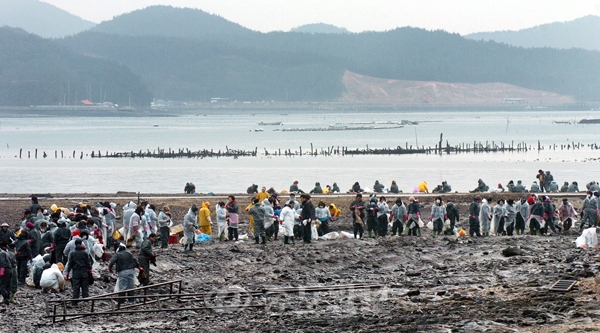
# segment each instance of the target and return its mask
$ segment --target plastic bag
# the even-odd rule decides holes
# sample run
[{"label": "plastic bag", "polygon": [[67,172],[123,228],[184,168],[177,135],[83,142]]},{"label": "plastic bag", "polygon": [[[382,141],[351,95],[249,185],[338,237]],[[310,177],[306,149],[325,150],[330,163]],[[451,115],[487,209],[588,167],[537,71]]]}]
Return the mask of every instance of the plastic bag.
[{"label": "plastic bag", "polygon": [[187,242],[187,236],[185,235],[179,240],[179,244],[186,244]]},{"label": "plastic bag", "polygon": [[212,239],[212,237],[210,235],[206,234],[195,235],[195,241],[198,242],[206,242]]},{"label": "plastic bag", "polygon": [[318,234],[317,227],[316,225],[312,225],[311,228],[311,239],[315,239],[315,240],[319,238]]},{"label": "plastic bag", "polygon": [[431,230],[435,229],[434,228],[433,225],[433,221],[429,221],[427,224],[427,228]]},{"label": "plastic bag", "polygon": [[449,219],[446,219],[444,222],[443,230],[446,231],[451,229],[451,223]]},{"label": "plastic bag", "polygon": [[249,237],[248,234],[243,234],[245,235],[240,235],[238,238],[238,240],[248,240]]},{"label": "plastic bag", "polygon": [[467,232],[461,227],[459,231],[458,232],[458,236],[463,237],[465,237],[467,234]]},{"label": "plastic bag", "polygon": [[424,224],[422,220],[421,219],[420,217],[418,223],[419,228],[423,228],[424,226]]},{"label": "plastic bag", "polygon": [[334,240],[339,238],[340,236],[340,234],[336,232],[330,232],[320,237],[320,239],[325,240]]},{"label": "plastic bag", "polygon": [[598,246],[598,241],[597,237],[596,228],[592,227],[587,229],[583,230],[582,234],[576,240],[576,247],[581,248],[597,248]]},{"label": "plastic bag", "polygon": [[354,238],[354,235],[351,233],[343,231],[341,231],[340,234],[340,238]]}]

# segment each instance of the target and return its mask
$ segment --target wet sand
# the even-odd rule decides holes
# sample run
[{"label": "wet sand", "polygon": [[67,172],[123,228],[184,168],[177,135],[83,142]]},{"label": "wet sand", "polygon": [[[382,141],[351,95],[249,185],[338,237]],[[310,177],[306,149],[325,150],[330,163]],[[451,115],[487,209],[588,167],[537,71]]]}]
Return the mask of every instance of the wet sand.
[{"label": "wet sand", "polygon": [[[270,305],[267,309],[244,308],[235,312],[221,312],[212,310],[89,317],[51,325],[51,320],[44,317],[44,300],[70,296],[70,290],[57,296],[49,295],[28,287],[21,288],[17,296],[19,307],[10,306],[5,314],[17,319],[7,324],[7,331],[68,332],[92,331],[125,332],[141,327],[148,332],[179,331],[237,332],[260,331],[346,332],[350,331],[437,332],[565,332],[596,331],[600,324],[600,304],[597,298],[594,276],[598,273],[598,250],[576,249],[573,242],[579,233],[574,232],[558,235],[472,238],[432,237],[428,231],[421,237],[367,238],[363,240],[343,239],[285,246],[281,240],[263,246],[247,242],[212,242],[197,244],[194,255],[185,254],[180,245],[172,245],[167,251],[157,250],[158,267],[152,267],[152,278],[155,283],[184,278],[186,292],[223,290],[234,285],[249,290],[276,287],[331,285],[362,283],[383,285],[384,289],[377,291],[326,292],[256,300]],[[180,223],[189,206],[208,199],[213,205],[226,198],[219,196],[210,197],[154,194],[140,196],[159,206],[164,203],[171,205],[175,220]],[[71,206],[81,201],[94,202],[102,197],[121,198],[113,200],[121,205],[135,197],[131,194],[109,195],[52,194],[55,199],[40,199],[41,206]],[[0,195],[0,219],[15,223],[19,220],[22,209],[29,205],[27,195],[17,196]],[[348,207],[353,195],[325,196],[325,203],[335,202],[343,211],[342,218],[330,224],[335,231],[351,231],[351,219]],[[105,263],[101,263],[101,279],[90,288],[90,295],[98,295],[112,291],[117,276],[108,272]],[[468,227],[465,218],[473,194],[450,194],[442,197],[459,204],[462,225]],[[549,287],[559,279],[578,280],[575,290],[565,293],[550,292]],[[435,195],[419,196],[425,207],[422,215],[427,217]],[[238,195],[238,202],[243,209],[249,202],[248,195]],[[570,199],[577,208],[583,195],[579,194]],[[161,307],[181,307],[180,303],[167,301]],[[490,194],[494,200],[519,196]],[[502,251],[510,247],[518,254],[511,256]],[[246,233],[248,224],[241,224],[240,234]],[[242,212],[241,221],[247,221],[247,214]],[[201,301],[184,304],[199,306]],[[556,193],[555,201],[564,197]],[[83,311],[90,308],[82,305],[79,309]]]}]

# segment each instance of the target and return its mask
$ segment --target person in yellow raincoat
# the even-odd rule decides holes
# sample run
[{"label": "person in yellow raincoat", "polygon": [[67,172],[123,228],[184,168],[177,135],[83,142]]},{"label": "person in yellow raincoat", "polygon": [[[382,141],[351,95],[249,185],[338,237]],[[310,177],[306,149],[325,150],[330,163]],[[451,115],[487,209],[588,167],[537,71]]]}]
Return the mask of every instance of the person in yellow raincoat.
[{"label": "person in yellow raincoat", "polygon": [[323,194],[327,194],[331,193],[331,189],[329,185],[326,185],[325,189],[324,187],[323,190]]},{"label": "person in yellow raincoat", "polygon": [[198,217],[199,221],[200,231],[205,234],[212,235],[211,223],[212,223],[210,215],[210,203],[208,202],[202,202],[202,207],[199,212]]},{"label": "person in yellow raincoat", "polygon": [[[254,235],[254,219],[252,215],[250,213],[249,217],[250,233],[250,234]],[[250,200],[251,202],[244,210],[248,212],[254,205],[252,202],[254,198]]]},{"label": "person in yellow raincoat", "polygon": [[332,220],[335,220],[339,218],[341,214],[341,210],[337,208],[335,204],[333,203],[331,203],[328,208],[331,216]]},{"label": "person in yellow raincoat", "polygon": [[429,193],[429,189],[427,183],[424,181],[422,181],[418,186],[420,194],[421,193]]},{"label": "person in yellow raincoat", "polygon": [[266,191],[266,187],[263,186],[260,192],[256,195],[259,200],[261,203],[266,199],[268,199],[271,195],[267,192]]}]

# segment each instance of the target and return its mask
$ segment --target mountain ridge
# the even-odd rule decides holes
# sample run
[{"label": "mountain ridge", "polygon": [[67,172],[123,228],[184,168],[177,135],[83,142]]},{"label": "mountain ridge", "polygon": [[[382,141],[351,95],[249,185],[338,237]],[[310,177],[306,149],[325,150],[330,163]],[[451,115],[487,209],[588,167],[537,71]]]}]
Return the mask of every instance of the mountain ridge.
[{"label": "mountain ridge", "polygon": [[16,28],[20,28],[30,33],[36,34],[45,38],[61,38],[66,36],[73,35],[92,27],[96,24],[83,19],[48,3],[43,2],[36,0],[0,0],[0,26],[7,26]]},{"label": "mountain ridge", "polygon": [[570,21],[549,23],[515,31],[505,31],[483,32],[465,35],[465,38],[477,40],[494,41],[511,45],[530,48],[535,47],[548,47],[564,49],[574,48],[578,48],[590,50],[600,50],[600,16],[589,15]]}]

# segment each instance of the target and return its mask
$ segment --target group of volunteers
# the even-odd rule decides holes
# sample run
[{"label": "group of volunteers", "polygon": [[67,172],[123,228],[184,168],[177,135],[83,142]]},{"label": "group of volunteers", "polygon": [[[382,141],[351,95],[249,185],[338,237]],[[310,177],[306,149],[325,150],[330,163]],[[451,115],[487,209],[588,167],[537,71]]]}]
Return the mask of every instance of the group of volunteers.
[{"label": "group of volunteers", "polygon": [[[22,221],[14,231],[6,221],[0,225],[0,293],[3,298],[3,304],[15,303],[15,296],[20,285],[29,284],[46,292],[56,293],[65,289],[65,279],[71,279],[72,299],[89,298],[89,286],[94,283],[94,268],[97,261],[107,262],[109,272],[115,272],[117,276],[115,291],[125,291],[124,295],[131,295],[136,276],[142,285],[150,284],[150,263],[156,265],[156,256],[152,248],[158,239],[157,230],[166,235],[161,246],[165,247],[172,221],[167,205],[157,214],[153,205],[145,203],[139,206],[132,202],[124,206],[122,234],[127,243],[115,242],[117,232],[115,221],[119,218],[115,212],[116,204],[107,202],[99,203],[94,206],[82,203],[70,208],[60,207],[53,205],[48,209],[41,208],[36,196],[31,196],[32,203],[23,213]],[[134,243],[139,250],[136,257],[127,248]],[[107,251],[111,246],[115,253],[110,258]]]},{"label": "group of volunteers", "polygon": [[[156,255],[152,247],[168,248],[174,221],[168,206],[158,208],[147,202],[124,204],[121,214],[116,213],[116,203],[104,202],[91,205],[82,203],[69,208],[53,205],[47,209],[42,208],[36,197],[32,196],[30,206],[23,211],[23,217],[17,227],[5,222],[0,225],[0,291],[5,305],[14,302],[19,286],[27,283],[46,292],[59,292],[65,289],[65,279],[71,279],[72,298],[89,297],[89,288],[100,268],[98,261],[106,262],[110,273],[116,273],[115,292],[121,291],[128,296],[132,295],[136,278],[142,286],[150,283],[150,264],[156,265]],[[237,241],[247,238],[239,234],[240,210],[244,208],[248,215],[250,236],[256,244],[266,244],[283,236],[283,244],[295,244],[297,240],[306,243],[331,233],[330,223],[340,218],[343,212],[333,203],[326,204],[322,198],[314,195],[340,192],[337,184],[321,188],[318,182],[308,194],[300,189],[296,180],[288,190],[280,193],[253,185],[247,191],[251,196],[251,204],[241,208],[233,194],[225,201],[219,201],[213,209],[208,201],[190,207],[182,220],[183,238],[179,240],[185,252],[192,252],[199,236],[214,237],[221,241]],[[580,216],[580,232],[585,226],[596,227],[600,205],[600,186],[595,182],[587,183],[588,191],[579,211],[565,198],[558,207],[542,191],[557,193],[550,172],[539,171],[538,179],[543,186],[528,192],[519,181],[516,185],[509,182],[507,192],[524,193],[519,200],[500,199],[495,202],[484,192],[503,192],[499,190],[492,190],[480,179],[468,211],[468,232],[469,236],[518,235],[528,232],[534,236],[568,231]],[[401,193],[396,182],[392,182],[389,190],[376,180],[373,193],[366,193],[357,181],[348,192],[356,195],[346,212],[351,219],[354,239],[363,239],[365,232],[371,237],[402,236],[419,236],[428,228],[435,237],[441,234],[467,236],[467,231],[460,227],[459,204],[445,201],[440,194],[452,192],[450,185],[445,181],[432,191],[439,195],[434,198],[427,223],[423,221],[421,213],[425,207],[412,195],[405,201],[397,196],[389,201],[384,194]],[[430,193],[425,181],[414,189],[419,192]],[[122,228],[117,228],[117,219],[123,221]],[[193,184],[189,183],[187,191],[193,193]],[[216,234],[213,229],[213,215],[216,221]],[[573,192],[570,184],[563,192]],[[135,255],[129,250],[135,246]]]}]

